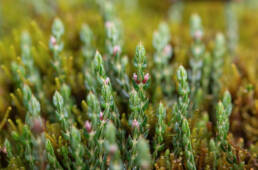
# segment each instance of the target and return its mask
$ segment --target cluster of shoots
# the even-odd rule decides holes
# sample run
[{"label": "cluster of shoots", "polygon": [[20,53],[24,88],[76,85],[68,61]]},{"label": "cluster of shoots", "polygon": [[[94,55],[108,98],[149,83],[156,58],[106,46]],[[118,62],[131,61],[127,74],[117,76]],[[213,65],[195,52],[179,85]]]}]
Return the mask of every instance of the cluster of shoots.
[{"label": "cluster of shoots", "polygon": [[[202,74],[203,58],[203,56],[205,49],[204,43],[202,42],[204,31],[203,32],[202,22],[200,16],[196,14],[195,14],[191,16],[190,23],[190,33],[193,40],[191,48],[191,57],[189,61],[189,63],[191,67],[191,73],[189,77],[190,79],[190,85],[191,91],[190,96],[191,100],[190,107],[190,113],[197,109],[199,104],[200,100],[201,87],[200,86]],[[188,115],[186,116],[190,116],[192,115]]]},{"label": "cluster of shoots", "polygon": [[153,59],[154,62],[153,71],[155,85],[154,83],[155,89],[155,98],[159,99],[159,96],[167,96],[169,100],[170,99],[172,98],[173,90],[174,90],[173,81],[171,81],[173,73],[173,70],[171,66],[170,62],[169,62],[172,56],[173,50],[170,44],[170,31],[168,25],[164,22],[159,25],[158,31],[154,32],[153,37],[153,46],[155,50],[155,53]]},{"label": "cluster of shoots", "polygon": [[[185,169],[189,170],[226,168],[239,169],[244,169],[250,156],[248,158],[240,155],[245,151],[235,146],[230,138],[230,117],[233,106],[230,93],[222,89],[221,77],[223,73],[222,67],[227,50],[224,36],[221,32],[216,35],[212,50],[205,48],[204,34],[201,19],[196,13],[190,19],[190,35],[192,40],[188,50],[190,51],[189,70],[179,64],[174,64],[171,59],[174,53],[171,43],[170,25],[165,22],[160,23],[158,30],[153,33],[153,53],[145,50],[143,43],[139,43],[136,48],[134,57],[124,54],[122,23],[116,16],[113,1],[98,0],[97,2],[104,24],[103,35],[105,35],[104,47],[96,47],[94,34],[89,24],[82,24],[79,34],[80,48],[76,58],[71,59],[67,57],[66,42],[63,37],[65,33],[65,25],[58,17],[54,20],[51,33],[47,36],[49,44],[46,54],[49,58],[46,72],[35,63],[33,54],[37,54],[28,32],[22,32],[19,57],[10,63],[10,68],[3,67],[10,75],[11,103],[6,115],[13,111],[12,117],[2,119],[6,127],[1,123],[0,129],[6,128],[11,135],[3,133],[5,140],[0,142],[1,155],[6,155],[0,159],[8,163],[4,166],[10,168],[35,169],[66,169],[71,170],[102,169],[119,170],[130,169],[134,170],[139,169],[147,170],[156,168],[165,169]],[[209,96],[213,96],[210,104],[212,109],[205,108],[206,100]],[[78,65],[69,64],[74,59]],[[201,145],[205,149],[199,150]],[[219,95],[224,91],[224,96]]]}]

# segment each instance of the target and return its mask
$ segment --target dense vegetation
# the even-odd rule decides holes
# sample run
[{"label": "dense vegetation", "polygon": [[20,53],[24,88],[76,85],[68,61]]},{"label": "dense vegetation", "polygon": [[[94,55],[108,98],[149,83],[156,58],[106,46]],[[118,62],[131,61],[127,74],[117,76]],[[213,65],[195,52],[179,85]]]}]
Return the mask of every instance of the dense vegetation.
[{"label": "dense vegetation", "polygon": [[0,2],[0,143],[0,164],[2,169],[147,169],[258,169],[258,163],[258,55],[257,47],[258,39],[258,5],[256,0],[249,0],[237,3],[207,2],[194,3],[177,1],[133,0],[10,0]]}]

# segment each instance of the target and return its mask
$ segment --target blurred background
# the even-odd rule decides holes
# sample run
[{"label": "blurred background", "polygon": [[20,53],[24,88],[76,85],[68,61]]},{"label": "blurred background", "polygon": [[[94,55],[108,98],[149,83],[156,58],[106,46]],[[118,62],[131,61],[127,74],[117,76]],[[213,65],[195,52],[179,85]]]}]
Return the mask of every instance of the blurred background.
[{"label": "blurred background", "polygon": [[[243,48],[255,51],[258,37],[258,9],[258,0],[187,0],[183,1],[179,0],[115,0],[117,3],[116,11],[123,23],[124,29],[125,41],[129,46],[125,48],[130,51],[139,40],[146,42],[147,47],[151,41],[147,41],[152,37],[152,32],[156,29],[160,21],[167,20],[174,26],[171,28],[174,36],[185,36],[189,37],[189,16],[193,13],[198,13],[202,18],[205,29],[206,35],[211,36],[218,31],[226,33],[234,41],[230,48],[236,48],[236,46],[245,47]],[[29,29],[33,21],[45,32],[50,33],[52,21],[56,17],[60,17],[65,24],[67,31],[66,38],[70,39],[74,39],[77,35],[82,23],[86,23],[93,27],[95,35],[100,38],[102,33],[103,35],[101,17],[97,9],[96,1],[102,0],[2,0],[0,3],[0,39],[11,36],[16,30]],[[76,48],[76,41],[71,44],[67,44],[67,46]],[[97,39],[99,44],[103,44],[102,40]],[[126,41],[130,38],[130,42]]]}]

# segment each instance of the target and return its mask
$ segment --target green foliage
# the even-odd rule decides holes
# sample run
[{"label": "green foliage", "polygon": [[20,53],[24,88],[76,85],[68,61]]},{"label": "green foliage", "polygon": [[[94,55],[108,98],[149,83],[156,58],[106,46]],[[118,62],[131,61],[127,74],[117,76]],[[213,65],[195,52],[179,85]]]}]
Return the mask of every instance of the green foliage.
[{"label": "green foliage", "polygon": [[45,145],[47,154],[47,158],[49,162],[49,164],[47,168],[50,169],[54,168],[55,169],[62,169],[61,166],[58,161],[54,152],[53,146],[52,145],[50,141],[51,140],[46,140],[46,144]]},{"label": "green foliage", "polygon": [[155,50],[155,53],[153,59],[154,62],[153,71],[154,78],[155,94],[154,93],[155,98],[159,98],[159,96],[158,92],[161,90],[163,92],[164,96],[168,96],[168,100],[169,98],[171,100],[174,88],[173,83],[171,80],[173,72],[173,67],[169,64],[169,60],[170,60],[172,56],[173,50],[170,44],[170,33],[168,25],[164,22],[161,22],[158,29],[153,35],[153,39],[152,43]]},{"label": "green foliage", "polygon": [[203,59],[203,55],[205,50],[205,47],[202,41],[203,35],[203,31],[201,19],[199,15],[195,14],[191,16],[190,23],[190,33],[193,40],[193,43],[191,47],[191,52],[192,56],[189,61],[190,61],[191,71],[190,77],[191,97],[190,114],[189,115],[190,117],[192,113],[195,109],[199,107],[199,103],[200,99],[199,98],[199,94],[202,91],[200,87],[201,80],[202,74]]},{"label": "green foliage", "polygon": [[66,169],[70,170],[105,169],[117,170],[130,169],[190,169],[256,169],[258,148],[257,137],[258,88],[256,63],[257,59],[255,44],[257,44],[255,22],[257,11],[251,0],[237,4],[233,3],[204,3],[177,2],[146,0],[141,1],[131,0],[69,0],[65,1],[21,0],[10,0],[1,2],[0,17],[0,61],[1,65],[0,78],[0,169]]},{"label": "green foliage", "polygon": [[164,104],[160,103],[159,106],[157,113],[157,123],[155,129],[154,147],[155,151],[154,149],[153,155],[154,159],[157,157],[158,153],[164,149],[164,136],[166,128],[165,120],[166,116],[166,110],[163,105]]},{"label": "green foliage", "polygon": [[148,144],[145,140],[141,138],[137,143],[137,163],[139,167],[145,170],[146,168],[146,170],[150,168],[151,158],[150,152]]}]

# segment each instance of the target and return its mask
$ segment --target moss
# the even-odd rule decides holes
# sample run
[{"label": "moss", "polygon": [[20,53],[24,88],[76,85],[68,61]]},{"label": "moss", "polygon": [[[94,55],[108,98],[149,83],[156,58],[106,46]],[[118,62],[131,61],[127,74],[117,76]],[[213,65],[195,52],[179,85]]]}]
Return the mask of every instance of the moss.
[{"label": "moss", "polygon": [[[218,32],[224,33],[226,40],[226,52],[222,58],[221,75],[215,81],[210,77],[219,68],[213,67],[213,71],[207,72],[205,79],[208,85],[204,88],[200,86],[194,100],[189,98],[191,104],[199,100],[197,108],[187,110],[186,117],[189,126],[183,136],[189,138],[185,143],[191,146],[195,164],[197,169],[228,169],[234,166],[228,159],[229,153],[236,157],[235,163],[244,164],[245,169],[256,168],[258,149],[258,123],[258,88],[257,45],[258,37],[257,32],[258,26],[256,22],[258,20],[257,3],[250,6],[251,0],[247,3],[229,4],[232,8],[231,14],[237,19],[237,29],[236,47],[234,52],[229,51],[230,38],[228,34],[229,22],[226,17],[226,4],[221,2],[184,2],[180,17],[175,21],[168,16],[171,5],[176,5],[168,0],[161,1],[149,0],[144,0],[131,4],[127,0],[119,1],[113,0],[112,5],[114,14],[112,19],[121,21],[121,29],[122,35],[119,39],[121,50],[121,55],[115,56],[107,48],[107,35],[105,25],[108,20],[97,2],[103,1],[83,0],[66,1],[20,0],[10,0],[0,2],[0,62],[1,66],[0,75],[0,144],[1,168],[11,169],[46,168],[53,166],[49,161],[46,155],[51,155],[61,168],[74,169],[81,164],[81,160],[85,160],[85,165],[95,165],[106,169],[110,164],[112,154],[97,146],[96,154],[88,152],[95,146],[89,141],[90,137],[84,126],[84,122],[94,120],[90,115],[86,96],[92,92],[97,96],[101,110],[108,112],[104,119],[111,119],[117,131],[116,142],[105,141],[105,144],[114,143],[120,151],[116,153],[115,160],[122,160],[123,166],[127,167],[129,161],[131,167],[151,167],[157,169],[191,169],[187,162],[189,148],[176,149],[172,142],[175,136],[180,137],[181,130],[176,130],[176,121],[172,121],[175,114],[174,103],[182,101],[176,93],[180,87],[177,81],[176,69],[183,64],[191,78],[192,65],[188,63],[192,57],[191,48],[194,42],[190,34],[189,17],[194,13],[198,13],[202,20],[204,34],[202,42],[205,46],[205,51],[209,53],[211,61],[207,67],[214,66],[215,37]],[[169,28],[170,40],[167,44],[172,46],[172,55],[164,65],[164,68],[171,68],[171,75],[164,74],[159,84],[156,77],[163,68],[157,70],[153,55],[158,54],[153,44],[153,35],[161,22],[166,22]],[[105,98],[107,91],[103,90],[105,83],[97,73],[93,71],[91,61],[85,64],[85,57],[82,51],[84,44],[80,38],[80,32],[83,24],[87,24],[92,31],[93,37],[91,44],[92,52],[98,50],[103,57],[103,66],[106,72],[105,81],[107,76],[111,79],[111,93]],[[215,108],[226,89],[231,93],[233,109],[229,119],[230,127],[225,139],[228,151],[220,150],[220,143],[216,138],[218,134],[216,128]],[[58,52],[61,74],[57,73],[54,64],[54,50],[49,47],[50,42],[52,24],[58,17],[64,25],[64,34],[60,41],[64,43],[64,48]],[[28,86],[32,94],[40,103],[40,116],[44,124],[42,133],[36,135],[33,130],[33,121],[29,123],[24,121],[30,116],[29,109],[32,104],[24,89],[24,85]],[[140,41],[146,51],[146,60],[142,65],[148,64],[144,73],[137,66],[137,74],[141,74],[140,78],[143,82],[148,72],[148,85],[143,87],[133,80],[133,73],[137,64],[133,59],[135,55],[135,47]],[[55,91],[59,91],[64,100],[64,112],[70,112],[67,121],[69,126],[73,127],[74,136],[65,135],[69,128],[64,129],[52,101]],[[131,118],[132,113],[140,112],[144,125],[135,138],[132,123],[137,115]],[[138,95],[144,92],[144,97],[140,97],[143,104],[139,107],[136,102],[129,104],[129,92],[142,87]],[[142,143],[132,146],[145,146],[134,152],[134,160],[139,153],[141,160],[147,160],[145,164],[140,164],[138,160],[132,161],[130,155],[131,145],[130,140]],[[167,111],[162,121],[166,126],[157,125],[157,107],[161,101]],[[158,127],[163,127],[161,141],[162,148],[156,153],[154,139],[157,135]],[[94,138],[101,147],[105,138],[105,132],[102,128]],[[77,155],[71,149],[71,140],[86,151]],[[24,48],[28,48],[30,60],[33,64],[32,72],[24,59]],[[24,31],[28,31],[31,41],[30,45],[23,46],[22,35]],[[8,157],[5,146],[5,138],[10,141],[13,157]],[[44,149],[46,140],[50,142],[54,152],[50,154]],[[88,88],[89,81],[86,72],[96,81],[92,88]],[[221,85],[217,92],[213,94],[214,81]],[[166,94],[164,88],[172,87],[171,94]],[[25,156],[27,152],[33,155],[34,161]],[[121,65],[125,67],[123,72],[118,72]],[[123,59],[124,55],[128,56],[128,61]],[[152,155],[152,163],[148,154]],[[76,160],[77,164],[69,163]],[[113,148],[108,145],[109,151]],[[111,116],[116,112],[117,116]]]}]

